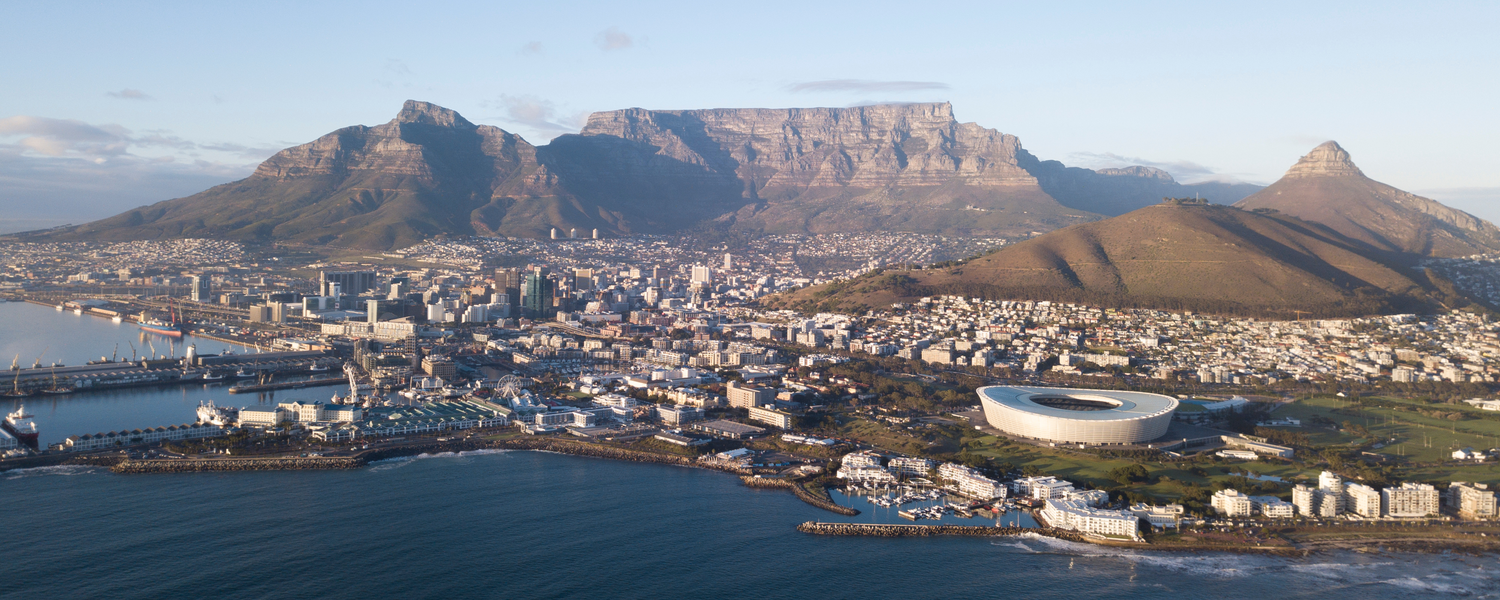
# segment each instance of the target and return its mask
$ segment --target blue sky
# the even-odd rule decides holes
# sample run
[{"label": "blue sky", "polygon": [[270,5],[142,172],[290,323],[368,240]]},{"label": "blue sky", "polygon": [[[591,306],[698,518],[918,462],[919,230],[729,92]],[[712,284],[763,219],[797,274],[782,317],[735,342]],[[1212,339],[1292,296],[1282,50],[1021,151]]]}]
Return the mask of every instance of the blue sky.
[{"label": "blue sky", "polygon": [[1492,146],[1500,131],[1497,110],[1500,3],[1106,3],[662,2],[12,3],[5,8],[0,67],[0,231],[84,221],[244,177],[276,149],[305,142],[342,126],[387,122],[408,98],[432,101],[539,143],[577,129],[590,111],[626,108],[841,106],[888,101],[951,101],[959,119],[1017,135],[1032,154],[1078,166],[1158,165],[1185,182],[1217,178],[1269,184],[1315,144],[1338,139],[1369,176],[1500,222],[1500,172]]}]

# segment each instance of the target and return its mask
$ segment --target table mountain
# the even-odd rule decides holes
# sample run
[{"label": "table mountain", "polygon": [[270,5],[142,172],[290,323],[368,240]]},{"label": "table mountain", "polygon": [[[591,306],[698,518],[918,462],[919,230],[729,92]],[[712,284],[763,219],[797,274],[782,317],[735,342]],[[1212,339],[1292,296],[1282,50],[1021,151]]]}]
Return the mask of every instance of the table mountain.
[{"label": "table mountain", "polygon": [[1315,148],[1296,163],[1280,180],[1235,204],[1246,209],[1271,209],[1306,220],[1323,224],[1373,249],[1440,257],[1452,257],[1500,251],[1500,230],[1487,221],[1429,199],[1406,192],[1368,178],[1352,161],[1348,152],[1335,142],[1329,141]]},{"label": "table mountain", "polygon": [[[426,102],[408,101],[394,120],[382,125],[348,127],[270,157],[248,178],[88,224],[46,233],[53,239],[140,239],[191,237],[286,241],[370,249],[398,248],[438,235],[496,235],[545,237],[552,227],[617,234],[670,232],[708,225],[766,232],[905,231],[957,234],[1026,235],[1123,213],[1165,196],[1191,195],[1194,186],[1181,186],[1163,171],[1142,167],[1093,171],[1035,158],[1013,136],[956,120],[948,103],[797,109],[625,110],[594,113],[578,135],[564,135],[539,148],[499,128],[472,124],[455,112]],[[1213,187],[1219,201],[1233,201],[1244,187]]]},{"label": "table mountain", "polygon": [[1109,307],[1140,307],[1290,318],[1298,315],[1345,316],[1425,311],[1444,301],[1465,302],[1442,291],[1446,287],[1395,254],[1376,252],[1326,226],[1278,213],[1262,213],[1190,201],[1169,201],[1112,218],[1061,229],[960,264],[919,270],[879,272],[845,282],[811,288],[770,300],[767,304],[815,310],[859,311],[931,295],[950,294],[973,297],[1062,301]]}]

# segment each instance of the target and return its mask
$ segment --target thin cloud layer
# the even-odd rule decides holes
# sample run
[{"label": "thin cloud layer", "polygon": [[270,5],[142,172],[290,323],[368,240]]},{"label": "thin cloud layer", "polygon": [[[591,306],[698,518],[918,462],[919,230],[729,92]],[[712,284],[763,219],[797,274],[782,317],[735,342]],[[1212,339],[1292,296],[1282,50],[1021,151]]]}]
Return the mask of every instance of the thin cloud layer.
[{"label": "thin cloud layer", "polygon": [[533,55],[540,54],[544,51],[544,47],[542,43],[538,41],[532,41],[525,44],[520,48],[519,53],[523,55]]},{"label": "thin cloud layer", "polygon": [[155,99],[139,90],[131,89],[126,88],[119,91],[114,91],[108,92],[105,94],[116,99],[139,100],[150,100]]},{"label": "thin cloud layer", "polygon": [[842,92],[881,93],[938,90],[947,90],[951,88],[947,83],[926,81],[885,81],[850,79],[831,79],[796,83],[786,87],[788,91],[796,93],[823,92]]},{"label": "thin cloud layer", "polygon": [[1243,182],[1241,178],[1233,174],[1221,172],[1213,168],[1190,161],[1158,161],[1106,152],[1074,152],[1069,155],[1071,161],[1088,168],[1116,168],[1130,166],[1143,166],[1157,168],[1167,172],[1177,181],[1185,182],[1219,181],[1228,183]]},{"label": "thin cloud layer", "polygon": [[598,33],[595,37],[595,45],[605,51],[621,50],[631,48],[634,44],[634,40],[632,36],[623,32],[616,27],[612,26],[607,29]]},{"label": "thin cloud layer", "polygon": [[530,129],[548,138],[554,137],[558,134],[577,131],[586,117],[585,112],[562,117],[558,108],[552,101],[528,95],[515,96],[503,95],[497,101],[484,103],[488,106],[499,107],[505,111],[504,120]]}]

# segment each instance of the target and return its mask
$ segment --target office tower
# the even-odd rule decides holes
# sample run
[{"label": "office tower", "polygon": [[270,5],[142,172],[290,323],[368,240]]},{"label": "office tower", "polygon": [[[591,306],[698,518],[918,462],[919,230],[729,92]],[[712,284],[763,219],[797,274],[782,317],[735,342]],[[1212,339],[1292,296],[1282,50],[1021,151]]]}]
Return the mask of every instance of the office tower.
[{"label": "office tower", "polygon": [[324,295],[335,296],[330,291],[330,284],[338,284],[343,293],[358,295],[376,289],[376,273],[372,271],[319,271],[320,289]]},{"label": "office tower", "polygon": [[536,267],[525,279],[525,294],[523,302],[523,313],[529,318],[545,318],[555,313],[554,306],[554,298],[555,288],[549,277],[549,272],[546,268]]},{"label": "office tower", "polygon": [[191,300],[195,302],[211,302],[211,277],[206,274],[203,275],[194,275],[191,280],[192,285],[191,296]]}]

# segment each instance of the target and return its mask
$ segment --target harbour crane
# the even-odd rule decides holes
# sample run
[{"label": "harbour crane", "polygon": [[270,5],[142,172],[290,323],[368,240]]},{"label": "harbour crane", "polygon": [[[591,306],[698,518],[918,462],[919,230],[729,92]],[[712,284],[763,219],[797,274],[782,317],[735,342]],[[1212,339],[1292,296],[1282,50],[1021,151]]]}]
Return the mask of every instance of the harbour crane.
[{"label": "harbour crane", "polygon": [[50,346],[44,348],[43,352],[39,355],[34,363],[33,368],[35,369],[41,366],[40,362],[46,351],[50,349]]},{"label": "harbour crane", "polygon": [[132,363],[136,362],[137,350],[135,346],[131,342],[127,341],[127,344],[129,344],[132,352]]}]

